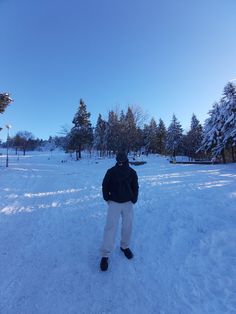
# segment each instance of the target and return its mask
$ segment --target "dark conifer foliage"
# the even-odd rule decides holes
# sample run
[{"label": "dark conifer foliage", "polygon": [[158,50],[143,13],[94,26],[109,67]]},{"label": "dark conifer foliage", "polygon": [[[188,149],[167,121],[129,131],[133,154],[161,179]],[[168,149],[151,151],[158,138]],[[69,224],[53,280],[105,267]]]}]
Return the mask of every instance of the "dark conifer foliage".
[{"label": "dark conifer foliage", "polygon": [[126,140],[126,148],[124,144],[122,148],[127,149],[125,150],[129,152],[131,151],[135,151],[136,147],[137,137],[138,133],[137,132],[137,128],[134,115],[132,110],[131,107],[128,107],[127,113],[126,113],[124,121],[124,137]]},{"label": "dark conifer foliage", "polygon": [[197,151],[199,148],[201,144],[203,137],[203,129],[200,123],[195,114],[193,114],[191,120],[191,124],[190,129],[187,133],[184,138],[184,154],[192,159],[196,158],[198,156]]},{"label": "dark conifer foliage", "polygon": [[101,114],[99,114],[97,122],[94,133],[94,148],[100,152],[100,157],[105,155],[105,154],[107,150],[107,137],[108,131],[107,133],[108,126],[107,122],[104,120],[102,118]]},{"label": "dark conifer foliage", "polygon": [[8,93],[0,93],[0,113],[3,113],[5,110],[13,100]]},{"label": "dark conifer foliage", "polygon": [[183,151],[183,130],[181,125],[174,114],[172,118],[172,120],[170,126],[168,127],[166,141],[166,151],[174,157],[177,155],[175,154],[181,154]]},{"label": "dark conifer foliage", "polygon": [[108,115],[108,119],[107,138],[107,144],[108,154],[110,155],[120,149],[121,145],[120,140],[121,140],[120,133],[120,125],[118,115],[115,111],[111,110]]},{"label": "dark conifer foliage", "polygon": [[162,119],[159,119],[159,122],[157,128],[157,153],[162,154],[162,155],[165,154],[165,145],[166,141],[167,133],[166,127]]},{"label": "dark conifer foliage", "polygon": [[215,158],[220,158],[225,162],[228,160],[235,161],[236,143],[236,86],[230,81],[225,87],[223,91],[223,96],[219,102],[214,103],[212,110],[209,111],[209,118],[205,121],[203,139],[200,147],[198,151],[204,151],[210,154]]},{"label": "dark conifer foliage", "polygon": [[93,131],[92,126],[90,120],[90,115],[91,115],[88,111],[87,113],[87,109],[86,105],[82,99],[80,99],[79,107],[76,113],[72,122],[74,125],[71,130],[69,135],[68,136],[68,145],[67,149],[76,151],[76,157],[77,161],[81,156],[81,151],[85,148],[91,149],[93,138]]}]

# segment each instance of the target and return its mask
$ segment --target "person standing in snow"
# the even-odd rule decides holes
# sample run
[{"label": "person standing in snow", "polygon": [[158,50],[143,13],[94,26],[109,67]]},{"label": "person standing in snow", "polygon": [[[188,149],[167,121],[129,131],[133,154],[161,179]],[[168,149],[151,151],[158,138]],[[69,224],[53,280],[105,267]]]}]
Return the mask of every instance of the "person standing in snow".
[{"label": "person standing in snow", "polygon": [[136,171],[129,166],[127,154],[123,152],[119,152],[116,156],[116,165],[107,171],[102,184],[103,198],[108,204],[108,208],[106,224],[104,230],[103,239],[100,251],[101,251],[101,258],[100,267],[102,271],[106,271],[108,268],[108,259],[114,247],[115,238],[120,216],[122,217],[122,223],[121,236],[120,249],[128,259],[133,258],[133,254],[129,247],[131,238],[133,218],[133,204],[137,203],[139,186],[138,183],[138,179]]}]

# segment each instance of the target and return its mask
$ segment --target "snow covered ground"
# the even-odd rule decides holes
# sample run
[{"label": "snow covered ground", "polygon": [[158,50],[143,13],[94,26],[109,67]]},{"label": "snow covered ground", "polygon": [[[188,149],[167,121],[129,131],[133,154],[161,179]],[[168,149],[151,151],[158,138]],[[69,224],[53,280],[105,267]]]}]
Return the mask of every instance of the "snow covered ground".
[{"label": "snow covered ground", "polygon": [[99,252],[106,215],[106,205],[101,196],[101,182],[107,168],[114,164],[114,159],[86,159],[76,162],[72,161],[60,162],[69,158],[62,153],[31,153],[18,159],[10,157],[9,169],[4,167],[5,157],[0,155],[0,314],[70,314],[131,313],[190,314],[236,313],[236,165],[172,165],[165,158],[151,156],[145,159],[147,164],[135,167],[139,177],[140,189],[139,201],[135,207],[135,217],[132,246],[135,256],[134,260],[127,260],[119,249],[119,233],[117,237],[117,243],[110,261],[109,270],[104,273],[99,270],[100,257]]}]

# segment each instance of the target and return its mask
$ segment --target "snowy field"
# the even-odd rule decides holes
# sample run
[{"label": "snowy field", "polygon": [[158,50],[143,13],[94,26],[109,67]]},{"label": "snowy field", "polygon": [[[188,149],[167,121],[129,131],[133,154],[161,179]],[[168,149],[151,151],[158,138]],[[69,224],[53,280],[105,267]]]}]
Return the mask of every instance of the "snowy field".
[{"label": "snowy field", "polygon": [[5,157],[0,155],[0,314],[7,314],[124,314],[159,314],[211,314],[236,313],[236,164],[220,165],[172,165],[165,158],[151,156],[145,159],[147,164],[135,167],[139,177],[140,189],[139,201],[135,206],[135,216],[132,245],[135,256],[133,260],[127,260],[119,249],[119,233],[113,254],[110,260],[109,270],[104,273],[99,270],[100,257],[99,252],[106,215],[106,205],[101,196],[101,183],[106,170],[114,164],[114,159],[84,159],[78,162],[72,161],[60,162],[67,159],[64,154],[29,153],[25,157],[21,156],[18,161],[14,156],[10,158],[9,168],[5,168]]}]

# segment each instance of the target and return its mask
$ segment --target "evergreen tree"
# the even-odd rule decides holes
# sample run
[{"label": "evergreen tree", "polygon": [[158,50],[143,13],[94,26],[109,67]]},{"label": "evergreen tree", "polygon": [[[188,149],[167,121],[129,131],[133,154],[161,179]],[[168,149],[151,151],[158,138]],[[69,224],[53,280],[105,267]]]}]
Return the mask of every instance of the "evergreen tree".
[{"label": "evergreen tree", "polygon": [[3,113],[9,104],[13,101],[10,97],[8,93],[0,93],[0,113]]},{"label": "evergreen tree", "polygon": [[113,154],[120,149],[120,140],[119,142],[120,136],[119,137],[120,131],[120,126],[118,116],[113,110],[111,110],[108,115],[108,119],[107,134],[107,146],[109,154],[109,155],[113,153]]},{"label": "evergreen tree", "polygon": [[141,148],[145,146],[144,144],[144,140],[143,131],[140,127],[137,127],[137,134],[135,150],[137,153],[138,151],[140,155],[141,153]]},{"label": "evergreen tree", "polygon": [[150,125],[146,124],[144,124],[143,131],[143,142],[145,149],[145,153],[147,156],[150,152],[151,139],[150,132]]},{"label": "evergreen tree", "polygon": [[127,112],[125,116],[124,124],[125,128],[125,133],[123,138],[125,139],[124,147],[121,147],[124,149],[129,152],[132,151],[134,151],[136,147],[137,137],[137,129],[135,121],[135,118],[133,113],[131,107],[128,107]]},{"label": "evergreen tree", "polygon": [[157,152],[160,154],[164,154],[165,152],[165,147],[167,132],[165,125],[162,119],[159,119],[159,122],[157,128]]},{"label": "evergreen tree", "polygon": [[[106,144],[108,154],[116,153],[118,151],[137,151],[142,147],[139,145],[143,145],[142,132],[141,128],[138,130],[136,122],[138,118],[140,122],[142,117],[140,110],[133,111],[133,107],[129,106],[126,113],[121,109],[120,115],[117,109],[116,111],[113,110],[109,111],[108,116],[108,120],[106,123],[105,135],[107,146]],[[95,134],[96,139],[93,143],[97,143],[97,131]]]},{"label": "evergreen tree", "polygon": [[166,147],[167,152],[169,152],[174,157],[178,154],[182,152],[183,146],[183,131],[182,127],[180,123],[177,119],[175,115],[173,115],[171,123],[167,130]]},{"label": "evergreen tree", "polygon": [[190,129],[186,135],[185,138],[184,143],[184,147],[186,155],[192,158],[196,157],[196,152],[199,148],[201,145],[201,144],[203,137],[203,130],[201,125],[195,114],[193,114],[191,120],[191,124]]},{"label": "evergreen tree", "polygon": [[157,124],[154,118],[152,118],[149,125],[149,133],[148,131],[149,137],[149,152],[154,153],[156,153],[158,149],[158,136],[157,138],[158,129]]},{"label": "evergreen tree", "polygon": [[203,139],[202,144],[199,150],[205,150],[205,152],[209,152],[215,157],[221,155],[224,162],[226,162],[225,152],[231,149],[232,159],[235,162],[235,158],[236,134],[236,88],[233,83],[229,82],[225,87],[223,93],[223,97],[220,102],[213,105],[213,109],[209,113],[210,117],[205,121],[204,130],[204,135]]},{"label": "evergreen tree", "polygon": [[209,113],[210,117],[205,121],[203,134],[203,138],[200,149],[197,151],[204,150],[205,152],[209,152],[213,154],[212,155],[216,157],[221,154],[224,161],[225,163],[224,146],[224,136],[222,132],[222,127],[224,124],[224,113],[223,115],[224,110],[223,108],[225,105],[223,101],[221,100],[220,104],[216,103],[213,106],[212,110],[209,111]]},{"label": "evergreen tree", "polygon": [[118,150],[123,150],[127,151],[128,150],[127,135],[127,129],[126,116],[123,110],[121,110],[121,111],[118,123],[118,134],[117,136],[118,140],[117,144]]},{"label": "evergreen tree", "polygon": [[94,147],[98,150],[100,151],[100,156],[104,156],[107,149],[107,131],[106,133],[107,127],[107,123],[104,119],[103,121],[101,114],[99,114],[97,122],[95,129],[94,136]]},{"label": "evergreen tree", "polygon": [[81,156],[81,152],[83,148],[89,147],[92,145],[93,137],[93,131],[92,126],[90,120],[90,115],[91,115],[88,111],[87,113],[87,109],[86,105],[82,99],[80,99],[80,102],[78,110],[76,113],[72,122],[74,125],[71,130],[69,137],[69,149],[75,150],[76,152],[76,157],[77,161]]},{"label": "evergreen tree", "polygon": [[224,116],[224,124],[222,128],[222,133],[224,136],[223,142],[226,148],[232,149],[231,150],[232,156],[232,160],[235,161],[235,155],[234,153],[236,145],[236,87],[233,83],[229,82],[225,87],[223,93],[224,110],[223,114]]}]

